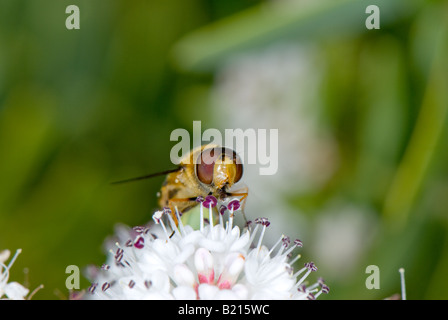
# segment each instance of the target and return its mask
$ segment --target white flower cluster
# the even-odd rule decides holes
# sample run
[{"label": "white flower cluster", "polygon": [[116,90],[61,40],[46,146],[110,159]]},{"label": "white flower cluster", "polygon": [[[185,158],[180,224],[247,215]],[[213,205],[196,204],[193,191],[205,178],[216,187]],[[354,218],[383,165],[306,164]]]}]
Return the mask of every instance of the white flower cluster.
[{"label": "white flower cluster", "polygon": [[0,253],[0,299],[20,300],[24,300],[28,294],[29,290],[17,282],[8,282],[9,278],[9,272],[17,257],[21,253],[21,249],[18,249],[15,254],[10,261],[8,265],[5,264],[10,256],[10,250],[5,250]]},{"label": "white flower cluster", "polygon": [[[108,262],[97,272],[86,298],[99,299],[256,299],[315,299],[322,293],[328,293],[329,289],[321,279],[309,286],[304,285],[309,273],[318,270],[312,262],[306,263],[302,269],[294,273],[292,265],[300,256],[290,259],[293,249],[303,246],[300,240],[293,241],[292,245],[288,237],[282,236],[274,246],[270,249],[263,245],[263,238],[270,221],[264,218],[255,220],[254,226],[250,225],[241,232],[239,226],[233,226],[234,215],[241,205],[237,200],[233,200],[225,207],[220,208],[219,221],[215,224],[213,220],[213,208],[217,203],[216,198],[209,196],[200,206],[200,223],[199,230],[194,230],[191,226],[183,224],[179,212],[174,213],[177,223],[169,210],[157,211],[152,218],[163,231],[159,237],[153,234],[153,228],[135,227],[136,237],[123,243],[116,243],[117,251],[112,251]],[[209,221],[204,218],[204,210],[209,210]]]}]

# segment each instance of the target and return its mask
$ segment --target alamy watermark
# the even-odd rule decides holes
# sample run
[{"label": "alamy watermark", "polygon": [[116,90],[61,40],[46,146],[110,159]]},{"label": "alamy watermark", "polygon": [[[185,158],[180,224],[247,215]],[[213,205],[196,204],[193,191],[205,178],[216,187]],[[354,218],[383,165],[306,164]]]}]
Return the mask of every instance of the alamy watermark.
[{"label": "alamy watermark", "polygon": [[67,29],[69,30],[80,29],[80,11],[78,6],[74,5],[70,5],[66,7],[66,14],[70,14],[69,15],[66,19],[65,24]]},{"label": "alamy watermark", "polygon": [[376,265],[370,265],[366,267],[365,273],[370,275],[365,279],[365,284],[366,288],[370,290],[375,289],[380,289],[380,270],[378,266]]},{"label": "alamy watermark", "polygon": [[245,130],[239,129],[225,129],[223,134],[218,129],[212,128],[207,129],[202,132],[201,125],[201,121],[193,121],[193,135],[191,140],[190,134],[186,129],[180,128],[173,130],[170,136],[170,141],[179,141],[171,150],[170,157],[172,163],[178,165],[183,157],[189,154],[192,145],[196,147],[206,144],[222,146],[234,150],[240,157],[242,164],[256,164],[260,165],[259,172],[260,175],[274,175],[278,169],[278,129],[255,129],[249,128]]},{"label": "alamy watermark", "polygon": [[66,267],[65,273],[70,275],[66,278],[66,280],[65,285],[67,289],[72,290],[79,290],[80,288],[80,271],[78,266],[74,265],[70,265]]}]

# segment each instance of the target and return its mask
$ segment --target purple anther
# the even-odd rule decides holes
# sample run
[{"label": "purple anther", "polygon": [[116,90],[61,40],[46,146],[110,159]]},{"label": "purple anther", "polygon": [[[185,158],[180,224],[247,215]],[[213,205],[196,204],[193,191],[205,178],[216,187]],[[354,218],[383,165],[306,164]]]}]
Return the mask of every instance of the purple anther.
[{"label": "purple anther", "polygon": [[133,241],[129,239],[129,240],[126,241],[125,246],[128,247],[132,247],[133,245]]},{"label": "purple anther", "polygon": [[316,300],[316,299],[313,293],[308,293],[307,298],[309,300]]},{"label": "purple anther", "polygon": [[150,289],[152,285],[152,281],[150,280],[146,280],[145,279],[144,284],[147,289]]},{"label": "purple anther", "polygon": [[138,237],[136,241],[134,243],[134,247],[138,249],[143,249],[144,247],[144,238],[142,237]]},{"label": "purple anther", "polygon": [[307,262],[306,264],[305,262],[305,267],[309,270],[314,272],[318,270],[317,266],[312,262]]},{"label": "purple anther", "polygon": [[263,225],[263,226],[268,227],[270,224],[269,220],[266,218],[257,218],[255,221],[255,223]]},{"label": "purple anther", "polygon": [[120,263],[123,257],[124,253],[123,249],[119,248],[118,248],[114,258],[115,258],[116,263]]},{"label": "purple anther", "polygon": [[98,283],[92,283],[90,287],[88,289],[89,293],[94,294],[95,291],[98,285]]},{"label": "purple anther", "polygon": [[227,207],[225,205],[221,205],[219,209],[219,213],[222,215],[224,215],[224,214],[227,209]]},{"label": "purple anther", "polygon": [[205,198],[205,199],[202,203],[203,206],[207,208],[211,207],[215,207],[217,205],[217,201],[216,197],[210,195]]},{"label": "purple anther", "polygon": [[108,289],[109,289],[111,285],[109,284],[111,283],[105,282],[102,286],[102,291],[104,292]]},{"label": "purple anther", "polygon": [[301,240],[297,239],[295,239],[294,242],[295,245],[299,247],[303,247],[303,244]]},{"label": "purple anther", "polygon": [[110,266],[106,264],[103,264],[101,268],[101,269],[106,271],[110,269]]},{"label": "purple anther", "polygon": [[232,200],[228,205],[229,210],[234,211],[238,210],[241,206],[240,201],[238,200]]},{"label": "purple anther", "polygon": [[282,238],[282,243],[285,248],[287,248],[290,244],[290,238],[287,236],[286,236]]},{"label": "purple anther", "polygon": [[298,288],[297,290],[300,292],[306,292],[306,285],[305,284],[301,284]]},{"label": "purple anther", "polygon": [[255,221],[256,224],[260,224],[265,226],[268,222],[269,223],[268,219],[266,218],[256,218]]},{"label": "purple anther", "polygon": [[324,285],[326,284],[322,285],[322,293],[327,294],[330,292],[330,288],[326,285]]},{"label": "purple anther", "polygon": [[145,232],[146,228],[143,226],[136,226],[134,227],[133,228],[133,229],[135,232],[140,234],[141,233]]}]

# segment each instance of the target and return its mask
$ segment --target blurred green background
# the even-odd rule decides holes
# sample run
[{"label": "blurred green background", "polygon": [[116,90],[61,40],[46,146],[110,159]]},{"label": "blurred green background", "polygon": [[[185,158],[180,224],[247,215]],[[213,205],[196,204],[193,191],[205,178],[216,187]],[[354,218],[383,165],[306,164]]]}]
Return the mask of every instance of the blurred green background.
[{"label": "blurred green background", "polygon": [[[346,0],[290,1],[225,0],[108,1],[0,0],[0,250],[23,248],[9,279],[24,283],[33,289],[42,283],[46,287],[36,294],[35,299],[57,299],[67,295],[65,267],[74,264],[83,267],[92,264],[100,266],[105,260],[102,244],[118,222],[132,226],[146,223],[157,206],[156,194],[164,178],[113,187],[109,182],[172,168],[169,153],[174,143],[168,138],[175,128],[192,129],[192,120],[202,120],[202,128],[238,128],[243,122],[247,128],[269,126],[245,115],[245,110],[225,105],[225,98],[243,96],[249,91],[260,104],[267,104],[271,110],[258,110],[253,105],[250,114],[276,112],[276,99],[302,92],[310,79],[313,91],[306,94],[315,103],[305,104],[315,115],[312,122],[305,122],[300,113],[287,119],[299,129],[309,126],[312,132],[325,132],[331,144],[314,143],[314,133],[304,140],[318,146],[311,161],[293,142],[301,137],[301,130],[283,132],[277,121],[271,124],[280,131],[280,145],[291,137],[288,147],[293,155],[297,151],[311,164],[327,156],[331,169],[326,176],[313,184],[315,173],[310,171],[306,179],[289,174],[287,191],[274,193],[277,201],[297,213],[282,217],[282,210],[257,214],[263,216],[274,215],[289,225],[305,231],[296,235],[304,241],[303,258],[314,261],[332,289],[326,299],[382,299],[400,292],[399,267],[406,268],[407,298],[412,299],[447,299],[448,269],[448,133],[447,126],[448,88],[448,6],[446,1],[401,0],[373,1]],[[288,79],[289,62],[296,59],[306,66],[297,85],[280,85],[281,94],[271,101],[260,101],[267,95],[253,87],[260,68],[267,68],[262,80],[269,89],[271,73],[275,79]],[[381,271],[381,289],[366,290],[367,265],[378,265]],[[65,8],[74,3],[80,8],[80,30],[67,30]],[[367,5],[380,7],[380,30],[368,30],[365,25]],[[282,69],[260,58],[265,52],[280,57]],[[292,155],[288,165],[301,173],[323,168],[304,168]],[[287,59],[281,58],[284,47],[294,49]],[[294,52],[307,48],[307,57],[295,57]],[[267,194],[272,183],[259,178]],[[228,111],[226,121],[219,112],[220,108]],[[223,84],[234,85],[232,90],[222,90]],[[249,203],[247,210],[249,216],[256,216]],[[83,277],[81,285],[85,289],[90,283]],[[278,177],[277,185],[282,185],[284,177]],[[250,175],[245,182],[251,190]]]}]

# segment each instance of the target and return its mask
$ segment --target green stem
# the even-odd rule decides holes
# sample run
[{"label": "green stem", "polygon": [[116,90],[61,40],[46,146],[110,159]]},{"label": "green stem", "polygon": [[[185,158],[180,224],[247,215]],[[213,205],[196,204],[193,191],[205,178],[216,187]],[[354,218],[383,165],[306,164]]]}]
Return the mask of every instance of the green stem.
[{"label": "green stem", "polygon": [[384,219],[390,224],[395,224],[395,227],[403,227],[407,220],[413,205],[421,189],[431,161],[434,157],[437,145],[440,139],[446,119],[446,115],[448,110],[448,61],[446,57],[448,56],[448,27],[445,21],[439,31],[431,70],[425,94],[415,127],[404,155],[392,183],[384,204]]}]

